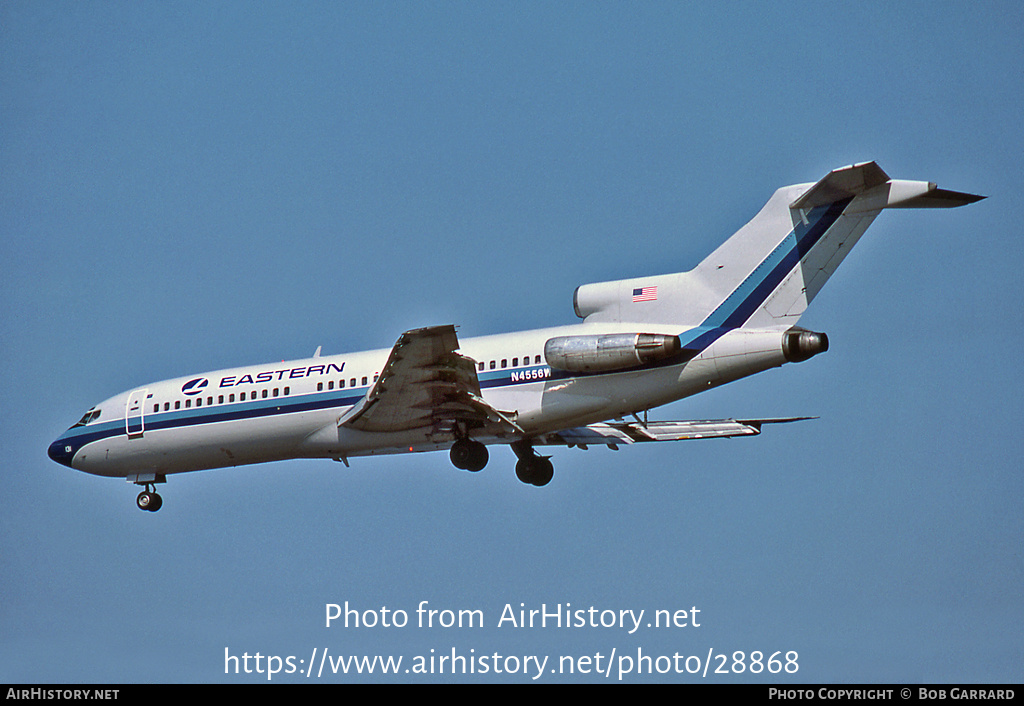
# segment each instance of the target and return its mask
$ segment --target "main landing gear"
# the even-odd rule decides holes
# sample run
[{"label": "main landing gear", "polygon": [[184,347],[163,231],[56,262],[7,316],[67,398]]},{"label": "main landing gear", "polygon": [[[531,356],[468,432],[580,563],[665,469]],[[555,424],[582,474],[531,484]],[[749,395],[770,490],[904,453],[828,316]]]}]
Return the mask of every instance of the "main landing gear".
[{"label": "main landing gear", "polygon": [[547,485],[553,479],[553,465],[548,457],[538,455],[528,441],[520,441],[510,445],[519,459],[515,469],[517,477],[521,482],[539,487]]},{"label": "main landing gear", "polygon": [[451,448],[450,455],[451,461],[456,468],[473,472],[478,472],[486,466],[489,456],[486,446],[481,443],[465,438],[456,441]]},{"label": "main landing gear", "polygon": [[[520,441],[510,445],[518,458],[516,466],[516,475],[521,482],[540,487],[548,484],[553,479],[553,466],[549,457],[537,455],[529,441]],[[450,451],[451,461],[456,468],[473,472],[481,471],[488,462],[489,455],[486,446],[479,442],[463,437],[453,444]]]}]

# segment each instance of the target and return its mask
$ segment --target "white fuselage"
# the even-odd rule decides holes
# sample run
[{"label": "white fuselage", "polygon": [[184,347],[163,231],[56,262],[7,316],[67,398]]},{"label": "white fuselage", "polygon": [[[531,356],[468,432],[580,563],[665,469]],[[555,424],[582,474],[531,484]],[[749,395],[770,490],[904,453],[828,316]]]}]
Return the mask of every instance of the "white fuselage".
[{"label": "white fuselage", "polygon": [[[120,477],[159,475],[293,458],[347,458],[353,456],[437,450],[451,446],[454,437],[424,431],[368,432],[337,425],[340,417],[365,396],[386,363],[391,349],[378,350],[227,369],[158,382],[119,394],[97,405],[87,424],[74,426],[51,445],[50,456],[65,465],[96,475]],[[656,407],[709,388],[784,363],[781,330],[734,330],[722,336],[689,362],[599,374],[571,374],[552,369],[545,361],[544,344],[553,337],[632,332],[679,334],[679,327],[620,323],[583,324],[461,340],[460,353],[475,362],[483,398],[494,408],[508,412],[527,436],[585,425]],[[473,436],[482,443],[508,443],[516,439]]]}]

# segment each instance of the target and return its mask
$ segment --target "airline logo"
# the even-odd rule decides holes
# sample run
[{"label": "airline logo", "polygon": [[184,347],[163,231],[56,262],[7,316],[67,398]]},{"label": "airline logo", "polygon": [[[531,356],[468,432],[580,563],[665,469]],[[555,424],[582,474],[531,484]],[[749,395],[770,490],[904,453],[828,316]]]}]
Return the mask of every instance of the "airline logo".
[{"label": "airline logo", "polygon": [[194,395],[201,394],[208,384],[208,380],[205,378],[196,378],[185,383],[182,387],[182,392],[186,395]]},{"label": "airline logo", "polygon": [[321,376],[343,373],[345,364],[343,361],[340,365],[329,363],[325,365],[316,365],[270,371],[266,370],[255,374],[246,374],[239,376],[229,376],[221,378],[218,387],[222,388],[248,384],[268,383],[274,381],[300,379],[316,375]]}]

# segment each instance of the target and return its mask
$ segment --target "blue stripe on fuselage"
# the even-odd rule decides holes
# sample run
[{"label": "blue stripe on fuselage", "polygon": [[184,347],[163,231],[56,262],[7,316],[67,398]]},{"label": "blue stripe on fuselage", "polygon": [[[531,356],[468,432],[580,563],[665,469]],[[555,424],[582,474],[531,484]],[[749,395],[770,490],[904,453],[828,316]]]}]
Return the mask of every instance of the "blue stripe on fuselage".
[{"label": "blue stripe on fuselage", "polygon": [[[143,415],[144,433],[155,431],[244,419],[254,419],[281,414],[288,414],[323,409],[349,407],[365,396],[365,388],[352,394],[334,393],[319,393],[273,398],[242,403],[234,403],[163,412],[150,412]],[[125,420],[122,418],[114,421],[70,428],[50,445],[48,453],[53,460],[68,466],[78,450],[90,443],[126,433]]]},{"label": "blue stripe on fuselage", "polygon": [[770,295],[839,218],[853,198],[849,198],[810,210],[807,225],[802,219],[780,243],[728,297],[697,327],[687,332],[682,348],[691,356],[704,350],[727,332],[742,326],[767,299]]}]

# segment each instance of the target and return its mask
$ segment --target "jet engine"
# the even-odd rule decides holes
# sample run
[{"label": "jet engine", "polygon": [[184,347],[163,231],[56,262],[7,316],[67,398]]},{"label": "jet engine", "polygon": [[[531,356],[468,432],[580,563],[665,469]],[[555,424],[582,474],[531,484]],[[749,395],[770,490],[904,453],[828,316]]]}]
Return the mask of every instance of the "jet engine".
[{"label": "jet engine", "polygon": [[557,337],[547,340],[544,351],[546,361],[551,368],[572,372],[607,372],[625,370],[668,358],[679,353],[681,349],[679,336],[641,333]]},{"label": "jet engine", "polygon": [[817,354],[827,351],[829,346],[827,334],[810,331],[795,327],[788,330],[783,336],[783,353],[787,362],[799,362],[807,360]]}]

